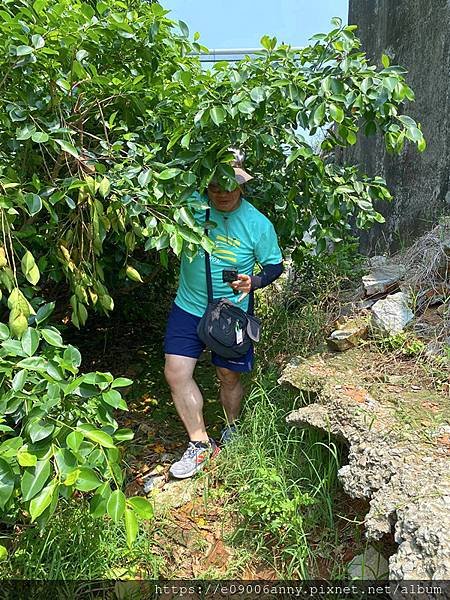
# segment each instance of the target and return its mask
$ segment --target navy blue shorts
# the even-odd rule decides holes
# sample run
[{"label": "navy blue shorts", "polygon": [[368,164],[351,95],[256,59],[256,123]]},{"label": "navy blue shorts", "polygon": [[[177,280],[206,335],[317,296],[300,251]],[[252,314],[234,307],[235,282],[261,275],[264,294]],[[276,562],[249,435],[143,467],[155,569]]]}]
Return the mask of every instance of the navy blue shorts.
[{"label": "navy blue shorts", "polygon": [[[197,326],[201,318],[182,309],[173,303],[171,311],[169,315],[164,342],[164,350],[166,354],[180,355],[197,359],[205,348],[205,344],[200,340],[197,334]],[[254,350],[252,345],[245,356],[235,359],[225,359],[212,352],[212,362],[215,366],[226,368],[232,371],[239,372],[248,372],[252,370],[254,359]]]}]

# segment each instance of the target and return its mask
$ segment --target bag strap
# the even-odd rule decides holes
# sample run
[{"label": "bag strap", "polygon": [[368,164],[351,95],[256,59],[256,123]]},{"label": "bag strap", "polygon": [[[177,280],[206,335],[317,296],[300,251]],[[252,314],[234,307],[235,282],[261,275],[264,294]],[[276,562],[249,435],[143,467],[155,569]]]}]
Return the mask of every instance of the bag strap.
[{"label": "bag strap", "polygon": [[[207,288],[208,300],[209,304],[213,302],[213,292],[212,279],[211,272],[210,259],[209,253],[205,249],[205,268]],[[205,224],[209,221],[210,213],[210,207],[206,208],[205,220]],[[204,234],[208,237],[208,230],[205,225]]]}]

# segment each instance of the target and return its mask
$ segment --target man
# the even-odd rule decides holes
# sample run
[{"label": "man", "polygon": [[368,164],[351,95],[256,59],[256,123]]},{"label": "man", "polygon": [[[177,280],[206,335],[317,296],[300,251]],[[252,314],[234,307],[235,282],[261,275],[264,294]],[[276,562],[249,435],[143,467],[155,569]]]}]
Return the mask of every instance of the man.
[{"label": "man", "polygon": [[[210,237],[217,245],[210,258],[214,298],[226,297],[249,313],[253,312],[253,290],[270,285],[282,272],[282,257],[273,225],[266,217],[242,197],[242,188],[238,187],[232,191],[225,191],[213,182],[208,186],[207,193],[210,210],[210,220],[218,224],[210,233]],[[181,459],[173,464],[170,469],[171,475],[177,478],[189,478],[204,467],[206,460],[218,452],[217,444],[208,437],[203,417],[203,397],[193,377],[195,365],[205,346],[197,336],[197,326],[208,305],[204,251],[200,249],[191,263],[186,256],[182,256],[178,291],[169,317],[165,339],[165,375],[178,413],[187,431],[190,442]],[[222,433],[221,443],[226,443],[234,431],[244,391],[239,377],[242,372],[250,372],[253,366],[253,345],[246,355],[238,359],[225,359],[213,353],[212,358],[220,383],[220,400],[226,413],[227,425]],[[237,184],[241,186],[252,178],[242,167],[242,160],[237,151],[234,167]],[[237,279],[229,284],[222,281],[223,269],[238,271]],[[262,266],[262,271],[257,275],[252,275],[256,262]],[[204,223],[206,215],[204,211],[196,216],[198,222]]]}]

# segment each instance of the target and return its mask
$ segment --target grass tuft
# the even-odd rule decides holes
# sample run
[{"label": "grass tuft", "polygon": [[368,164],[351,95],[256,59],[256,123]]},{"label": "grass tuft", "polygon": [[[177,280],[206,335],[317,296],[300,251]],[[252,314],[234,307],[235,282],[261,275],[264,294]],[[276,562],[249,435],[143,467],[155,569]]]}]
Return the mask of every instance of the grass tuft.
[{"label": "grass tuft", "polygon": [[[317,573],[317,556],[323,549],[323,545],[335,541],[335,500],[338,487],[337,474],[341,457],[341,451],[326,433],[311,429],[301,429],[286,424],[286,415],[306,402],[304,398],[278,386],[276,382],[276,371],[272,369],[264,373],[260,372],[244,407],[243,416],[239,433],[220,455],[220,475],[232,497],[233,506],[240,518],[232,540],[252,548],[274,568],[280,578],[309,578]],[[317,543],[318,531],[321,542]]]},{"label": "grass tuft", "polygon": [[30,526],[15,537],[9,549],[9,558],[0,565],[0,577],[4,579],[80,580],[132,578],[143,575],[150,578],[158,578],[161,560],[151,552],[151,537],[141,531],[135,544],[131,550],[127,547],[125,530],[122,524],[115,524],[108,518],[96,519],[89,514],[89,508],[87,504],[74,501],[56,513],[46,529],[42,531],[36,526]]}]

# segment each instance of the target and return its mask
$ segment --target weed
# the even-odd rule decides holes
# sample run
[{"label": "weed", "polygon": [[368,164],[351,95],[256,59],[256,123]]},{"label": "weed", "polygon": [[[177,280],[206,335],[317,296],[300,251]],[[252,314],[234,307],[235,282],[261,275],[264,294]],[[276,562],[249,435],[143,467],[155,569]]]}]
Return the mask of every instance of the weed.
[{"label": "weed", "polygon": [[409,357],[414,357],[423,356],[426,348],[426,344],[420,340],[412,333],[408,331],[401,331],[401,332],[377,339],[376,341],[380,349],[390,352],[398,352],[403,355]]},{"label": "weed", "polygon": [[138,575],[157,578],[161,567],[159,557],[152,553],[151,539],[145,531],[140,533],[133,549],[127,547],[125,530],[121,524],[114,524],[110,519],[96,519],[90,515],[88,507],[83,503],[70,502],[54,515],[46,530],[42,532],[37,526],[30,526],[14,539],[9,550],[9,559],[0,565],[0,576],[5,579],[30,579],[55,580],[78,579],[133,579]]},{"label": "weed", "polygon": [[275,380],[277,373],[273,370],[258,374],[259,383],[255,385],[246,403],[240,433],[219,457],[221,475],[229,492],[234,495],[234,503],[241,520],[232,540],[249,545],[277,570],[281,577],[308,577],[313,569],[315,549],[309,542],[310,533],[318,529],[326,529],[326,536],[334,536],[334,493],[337,487],[337,471],[340,461],[340,451],[323,432],[288,427],[285,420],[288,413],[303,403],[303,398],[278,387]]}]

